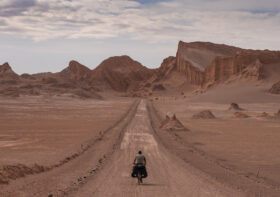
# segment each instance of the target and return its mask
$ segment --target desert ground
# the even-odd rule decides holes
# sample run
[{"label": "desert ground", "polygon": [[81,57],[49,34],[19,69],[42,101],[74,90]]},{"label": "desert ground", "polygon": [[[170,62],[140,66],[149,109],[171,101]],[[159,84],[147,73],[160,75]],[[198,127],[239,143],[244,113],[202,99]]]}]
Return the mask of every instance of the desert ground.
[{"label": "desert ground", "polygon": [[[228,182],[231,187],[242,188],[247,196],[279,196],[280,177],[279,154],[280,125],[279,118],[273,118],[280,108],[280,97],[264,93],[262,88],[245,85],[241,88],[240,84],[229,87],[221,87],[201,95],[189,97],[178,95],[175,97],[162,97],[158,100],[154,101],[155,108],[162,120],[167,115],[171,116],[175,114],[177,118],[189,131],[178,131],[174,130],[166,131],[159,131],[158,133],[169,147],[175,151],[181,158],[185,158],[187,162],[201,169],[222,182]],[[246,118],[235,116],[236,110],[229,110],[231,102],[236,102],[244,109],[240,112],[249,116]],[[211,118],[202,115],[197,118],[193,118],[193,115],[205,110],[210,110],[216,118]],[[170,138],[178,142],[171,146]],[[262,116],[265,111],[268,115]]]},{"label": "desert ground", "polygon": [[[38,107],[41,101],[30,101],[20,119],[31,118],[26,115],[34,113],[39,110],[42,114],[47,110],[48,114],[54,115],[45,117],[49,122],[47,128],[43,131],[37,128],[35,141],[27,143],[25,139],[30,136],[30,132],[23,131],[14,138],[3,139],[1,150],[6,159],[2,164],[2,174],[11,173],[9,183],[1,185],[1,196],[128,196],[170,196],[174,194],[181,196],[187,194],[191,196],[235,196],[243,196],[238,191],[213,180],[203,173],[186,163],[163,146],[155,134],[151,125],[151,121],[148,109],[148,100],[125,100],[96,102],[90,101],[72,101],[59,105],[60,101],[53,101],[50,106]],[[137,185],[136,180],[130,177],[134,157],[139,149],[143,150],[149,163],[147,168],[149,176],[141,187]],[[63,117],[62,122],[66,119],[72,122],[63,127],[57,137],[47,131],[52,131],[51,124],[55,124],[50,120],[55,116],[55,121],[60,121],[59,114]],[[3,106],[6,110],[6,124],[10,119],[9,114],[20,115],[15,110],[16,102],[3,101]],[[114,122],[125,113],[124,118],[104,134],[100,136],[99,130],[107,130],[103,121],[106,113],[106,122],[110,121]],[[60,165],[52,167],[52,163],[59,163],[64,158],[74,152],[75,148],[79,155]],[[87,150],[80,153],[80,145],[85,143],[90,138],[97,138]],[[35,163],[47,169],[37,172],[35,168],[30,174],[26,168]],[[82,126],[86,118],[98,119],[88,123],[87,130]],[[57,104],[62,107],[61,110],[55,110],[51,112],[51,107]],[[37,115],[31,121],[48,121]],[[70,134],[66,135],[64,130],[71,130]],[[75,109],[81,111],[75,115]],[[25,177],[18,176],[25,172]],[[70,124],[81,125],[75,127]],[[12,139],[18,143],[11,143]],[[20,126],[20,120],[16,125]],[[20,143],[21,139],[26,143]],[[8,163],[12,165],[5,167]],[[17,108],[22,112],[22,108]],[[80,137],[79,133],[84,133]],[[68,146],[63,144],[68,142]],[[87,108],[90,103],[91,107]],[[6,130],[10,127],[6,126]]]},{"label": "desert ground", "polygon": [[0,121],[1,139],[0,143],[2,159],[0,165],[11,163],[19,163],[29,165],[36,163],[39,165],[50,165],[68,156],[76,151],[83,146],[87,146],[90,140],[96,138],[109,127],[113,125],[129,108],[133,100],[103,101],[93,101],[69,99],[65,98],[54,99],[30,97],[32,98],[24,98],[16,100],[0,99],[0,106],[1,116]]},{"label": "desert ground", "polygon": [[[4,63],[0,68],[0,197],[42,197],[135,196],[144,196],[233,197],[280,197],[280,191],[280,61],[280,51],[248,50],[226,45],[203,42],[186,43],[179,41],[177,55],[165,58],[159,68],[150,69],[126,55],[110,57],[92,69],[75,61],[70,61],[68,67],[57,73],[16,74],[8,63]],[[139,186],[137,180],[131,177],[134,157],[140,149],[146,155],[148,176]]]},{"label": "desert ground", "polygon": [[[279,152],[280,126],[279,119],[272,117],[280,107],[278,96],[267,94],[259,101],[253,103],[248,100],[249,96],[234,98],[242,88],[231,87],[231,94],[219,99],[214,97],[225,91],[223,87],[218,88],[201,95],[194,95],[190,92],[173,96],[160,94],[156,97],[148,99],[112,97],[106,100],[84,99],[76,99],[64,97],[32,97],[26,96],[15,99],[1,98],[1,162],[1,196],[175,196],[279,196],[279,187],[280,183]],[[139,186],[134,178],[130,177],[134,156],[141,148],[148,160],[147,168],[149,176],[144,180],[144,184]],[[166,115],[173,117],[174,113],[185,128],[176,130],[176,127],[167,129],[159,129]],[[229,109],[232,101],[236,102],[248,118],[234,117],[235,110]],[[204,110],[210,110],[215,118],[203,117],[193,118],[193,115]],[[255,90],[250,92],[251,97],[258,95],[262,89],[257,86]],[[271,116],[260,116],[264,112]]]}]

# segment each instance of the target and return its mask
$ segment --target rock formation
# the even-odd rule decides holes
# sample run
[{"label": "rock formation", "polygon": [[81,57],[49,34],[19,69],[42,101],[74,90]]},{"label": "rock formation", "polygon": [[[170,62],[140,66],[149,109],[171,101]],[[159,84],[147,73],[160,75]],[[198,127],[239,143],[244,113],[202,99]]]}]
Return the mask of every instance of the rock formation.
[{"label": "rock formation", "polygon": [[205,68],[209,67],[212,63],[215,58],[219,56],[226,56],[235,54],[240,49],[238,48],[224,45],[220,45],[207,42],[199,42],[187,43],[180,41],[178,45],[178,49],[176,57],[176,67],[177,71],[182,72],[186,75],[187,80],[192,84],[198,85],[202,85],[205,80]]},{"label": "rock formation", "polygon": [[18,97],[19,95],[19,93],[17,91],[17,86],[19,82],[19,77],[12,69],[8,63],[4,63],[3,65],[0,65],[0,94],[6,96],[14,97]]},{"label": "rock formation", "polygon": [[[274,64],[280,64],[280,52],[266,51],[242,50],[232,56],[218,57],[215,58],[212,63],[211,66],[207,67],[205,71],[205,75],[204,84],[211,83],[219,83],[224,82],[228,80],[233,76],[237,76],[240,78],[259,80],[269,78],[273,71],[275,66]],[[279,74],[280,68],[277,68],[278,76]]]},{"label": "rock formation", "polygon": [[216,118],[213,113],[209,110],[205,110],[203,111],[202,111],[193,115],[192,118],[195,119],[214,119]]},{"label": "rock formation", "polygon": [[[121,56],[111,57],[105,60],[96,68],[92,70],[76,61],[71,61],[66,69],[58,73],[42,73],[30,75],[26,74],[19,76],[13,72],[10,66],[6,63],[0,66],[0,92],[13,92],[20,91],[22,95],[28,92],[38,92],[42,93],[53,92],[59,92],[62,94],[69,92],[84,92],[79,95],[85,95],[84,91],[95,93],[98,91],[107,90],[124,93],[133,96],[146,97],[153,95],[153,91],[161,91],[174,89],[179,91],[183,91],[182,87],[192,88],[199,87],[199,91],[194,91],[204,93],[209,87],[214,87],[220,84],[224,84],[241,80],[248,80],[252,81],[267,80],[274,83],[279,80],[280,72],[280,51],[258,50],[246,50],[230,46],[205,42],[197,42],[187,43],[179,41],[176,57],[171,56],[163,60],[161,66],[157,69],[149,69],[127,56]],[[279,94],[279,82],[272,86],[269,91],[275,94]],[[19,90],[20,87],[25,87]]]},{"label": "rock formation", "polygon": [[233,110],[240,111],[244,110],[242,107],[241,109],[237,103],[231,103],[231,104],[228,110]]},{"label": "rock formation", "polygon": [[258,118],[270,119],[274,119],[275,117],[265,112],[262,113],[257,115]]},{"label": "rock formation", "polygon": [[154,91],[161,91],[165,90],[165,87],[161,84],[155,84],[152,89]]},{"label": "rock formation", "polygon": [[18,76],[12,69],[8,63],[7,62],[2,65],[0,65],[0,77],[4,77],[4,75],[8,76],[7,75],[15,77],[19,77]]},{"label": "rock formation", "polygon": [[233,55],[238,51],[242,49],[238,48],[220,44],[216,44],[208,42],[194,42],[188,43],[180,41],[178,45],[178,49],[176,57],[177,62],[177,69],[180,70],[185,70],[185,62],[187,62],[194,67],[199,68],[197,69],[203,70],[207,67],[211,65],[212,62],[216,57],[221,56],[229,56]]},{"label": "rock formation", "polygon": [[19,78],[19,77],[12,69],[8,63],[4,63],[3,65],[0,65],[0,79],[2,84],[5,83],[6,83],[13,80],[18,80]]},{"label": "rock formation", "polygon": [[246,114],[242,112],[235,112],[234,115],[234,117],[239,118],[248,118],[251,117]]},{"label": "rock formation", "polygon": [[272,86],[270,90],[269,91],[270,93],[275,94],[280,94],[280,81],[278,82],[273,85]]},{"label": "rock formation", "polygon": [[205,42],[199,42],[187,43],[180,41],[178,46],[178,50],[175,58],[176,62],[172,56],[164,60],[159,70],[159,76],[164,76],[165,77],[172,72],[176,71],[185,75],[186,80],[191,84],[198,85],[204,87],[211,87],[215,84],[223,83],[229,81],[236,81],[241,79],[250,80],[261,80],[275,78],[279,79],[280,71],[280,51],[258,50],[246,50],[235,47]]},{"label": "rock formation", "polygon": [[160,128],[163,129],[167,130],[182,131],[186,131],[188,130],[177,118],[175,114],[174,114],[171,119],[167,114],[165,120],[162,122]]},{"label": "rock formation", "polygon": [[171,56],[167,58],[163,60],[163,61],[159,69],[158,70],[157,74],[158,76],[158,80],[166,79],[171,73],[173,71],[176,69],[176,57]]}]

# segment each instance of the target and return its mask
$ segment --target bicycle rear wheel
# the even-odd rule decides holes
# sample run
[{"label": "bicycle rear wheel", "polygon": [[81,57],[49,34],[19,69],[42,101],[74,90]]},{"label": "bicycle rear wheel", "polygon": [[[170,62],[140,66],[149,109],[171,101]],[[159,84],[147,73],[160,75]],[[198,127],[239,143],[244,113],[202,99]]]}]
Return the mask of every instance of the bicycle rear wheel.
[{"label": "bicycle rear wheel", "polygon": [[142,179],[141,181],[142,177],[141,172],[138,172],[137,174],[138,184],[139,186],[142,182]]}]

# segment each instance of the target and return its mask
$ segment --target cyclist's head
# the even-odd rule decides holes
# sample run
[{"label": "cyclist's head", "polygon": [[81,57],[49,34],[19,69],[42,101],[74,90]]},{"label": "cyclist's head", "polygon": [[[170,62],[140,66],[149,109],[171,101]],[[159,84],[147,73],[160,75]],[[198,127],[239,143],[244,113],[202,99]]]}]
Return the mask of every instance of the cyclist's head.
[{"label": "cyclist's head", "polygon": [[142,154],[142,153],[141,149],[139,152],[138,150],[138,154]]}]

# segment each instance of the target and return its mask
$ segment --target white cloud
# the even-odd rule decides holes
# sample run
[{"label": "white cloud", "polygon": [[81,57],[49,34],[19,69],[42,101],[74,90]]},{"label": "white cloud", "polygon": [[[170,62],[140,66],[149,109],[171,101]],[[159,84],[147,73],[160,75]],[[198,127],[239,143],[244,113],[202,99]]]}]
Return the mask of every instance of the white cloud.
[{"label": "white cloud", "polygon": [[90,38],[102,39],[111,38],[122,36],[137,40],[142,40],[154,43],[161,42],[177,42],[179,39],[188,41],[203,40],[207,40],[222,43],[235,44],[246,47],[255,47],[263,48],[268,47],[275,48],[279,46],[280,42],[278,36],[280,32],[280,15],[277,14],[280,8],[280,4],[275,0],[264,1],[258,0],[244,2],[240,0],[233,1],[211,0],[177,0],[155,4],[143,5],[137,2],[129,0],[73,0],[72,2],[61,0],[2,0],[0,3],[0,34],[8,34],[26,38],[30,38],[37,41],[44,40],[53,39],[61,37],[69,39]]}]

